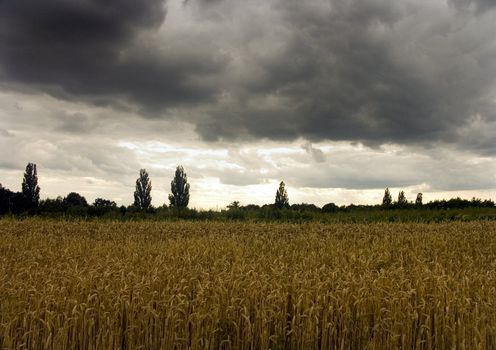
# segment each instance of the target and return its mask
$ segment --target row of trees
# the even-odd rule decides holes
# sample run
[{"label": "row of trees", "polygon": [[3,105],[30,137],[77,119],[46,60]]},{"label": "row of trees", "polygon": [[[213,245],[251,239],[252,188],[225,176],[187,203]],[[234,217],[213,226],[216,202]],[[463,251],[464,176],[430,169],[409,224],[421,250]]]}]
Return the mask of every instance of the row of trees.
[{"label": "row of trees", "polygon": [[381,207],[385,209],[390,209],[397,208],[401,209],[410,208],[444,209],[453,209],[476,208],[490,208],[496,206],[492,200],[482,200],[474,197],[470,200],[462,199],[458,197],[447,200],[436,200],[423,204],[423,193],[418,193],[414,202],[408,201],[405,195],[404,191],[399,191],[397,201],[393,201],[389,188],[386,188],[383,198]]},{"label": "row of trees", "polygon": [[[123,215],[127,212],[154,212],[151,193],[152,189],[152,183],[146,169],[141,169],[135,185],[134,198],[134,204],[128,207],[123,206],[119,207],[114,201],[101,198],[97,198],[92,205],[88,204],[85,198],[76,192],[71,192],[65,198],[59,197],[55,199],[46,199],[40,202],[40,190],[36,164],[28,163],[24,173],[21,192],[13,192],[0,186],[0,214],[11,213],[16,214],[25,213],[47,213],[72,212],[99,216],[109,212],[119,212]],[[278,210],[283,209],[289,209],[301,212],[321,212],[328,213],[332,212],[374,208],[385,209],[427,208],[432,209],[448,209],[453,208],[460,209],[472,207],[494,207],[494,202],[490,200],[483,201],[475,198],[468,200],[458,198],[447,200],[438,200],[423,204],[423,193],[418,193],[414,202],[409,202],[406,197],[404,191],[399,192],[397,201],[393,201],[389,188],[386,188],[381,205],[372,206],[368,205],[351,205],[339,207],[333,203],[329,203],[320,208],[312,204],[296,204],[290,205],[285,183],[281,182],[277,190],[273,204],[261,206],[251,204],[242,207],[237,200],[226,206],[230,212],[240,211],[249,211],[274,208]],[[190,196],[190,186],[183,166],[178,166],[175,171],[174,177],[171,183],[171,192],[168,197],[169,205],[162,207],[176,209],[180,211],[188,207]]]},{"label": "row of trees", "polygon": [[[0,205],[4,210],[0,210],[0,213],[5,212],[20,211],[19,209],[29,210],[38,207],[40,199],[40,188],[38,184],[37,165],[33,163],[27,163],[22,183],[22,193],[16,193],[4,188],[0,185]],[[180,165],[176,168],[174,177],[171,183],[171,192],[168,197],[169,201],[171,207],[179,209],[187,208],[190,197],[189,191],[190,185],[183,167]],[[133,206],[140,210],[148,210],[152,208],[152,183],[146,169],[141,169],[137,180],[136,180]],[[59,199],[59,202],[65,206],[87,206],[88,204],[85,198],[75,192],[71,192],[68,196],[63,199]],[[289,207],[288,195],[286,191],[284,182],[281,182],[276,194],[275,205],[278,208],[285,208]],[[97,198],[92,206],[100,208],[116,207],[116,203],[112,201],[99,198]],[[13,207],[19,210],[12,210]]]},{"label": "row of trees", "polygon": [[[168,197],[171,207],[180,209],[188,206],[190,197],[189,192],[190,186],[187,179],[187,175],[181,165],[176,168],[174,179],[171,182],[171,192]],[[141,169],[140,174],[136,182],[134,197],[134,206],[141,210],[147,210],[151,208],[152,197],[151,196],[152,184],[146,169]]]},{"label": "row of trees", "polygon": [[398,198],[396,202],[393,202],[392,196],[389,190],[389,188],[386,188],[383,198],[382,202],[382,206],[385,208],[390,208],[395,206],[398,207],[407,207],[412,205],[412,204],[420,208],[423,204],[423,195],[422,193],[418,193],[417,195],[414,203],[409,202],[406,198],[404,191],[400,191],[398,195]]},{"label": "row of trees", "polygon": [[[38,183],[38,177],[36,164],[32,163],[28,163],[23,178],[21,192],[14,192],[4,188],[0,183],[0,214],[11,213],[19,214],[25,212],[34,212],[40,205],[40,187]],[[177,166],[171,185],[171,192],[168,197],[171,207],[180,209],[188,207],[189,202],[189,190],[190,186],[187,180],[187,176],[182,166]],[[152,200],[151,194],[152,184],[146,169],[141,169],[135,187],[133,209],[144,210],[148,210],[152,208],[151,204]],[[89,205],[84,197],[75,192],[71,192],[64,198],[59,197],[56,199],[47,199],[43,201],[43,208],[51,212],[61,211],[65,211],[69,208],[80,207],[89,207]],[[113,201],[101,198],[97,198],[92,205],[92,212],[97,214],[103,211],[117,209],[117,204]]]},{"label": "row of trees", "polygon": [[38,206],[40,198],[40,188],[38,184],[38,180],[36,164],[28,163],[23,178],[21,192],[13,192],[5,188],[0,183],[0,214],[8,212],[22,212],[30,210]]},{"label": "row of trees", "polygon": [[[177,166],[174,178],[171,183],[171,193],[168,197],[171,207],[178,208],[187,208],[189,201],[189,192],[190,186],[187,180],[187,176],[182,166]],[[134,194],[134,204],[137,208],[145,210],[150,208],[152,199],[151,194],[152,184],[146,169],[141,169],[139,177],[136,181],[136,188]],[[285,184],[282,180],[276,193],[274,205],[278,209],[289,208],[289,200],[287,191],[285,188]],[[239,208],[239,202],[234,200],[227,208]]]}]

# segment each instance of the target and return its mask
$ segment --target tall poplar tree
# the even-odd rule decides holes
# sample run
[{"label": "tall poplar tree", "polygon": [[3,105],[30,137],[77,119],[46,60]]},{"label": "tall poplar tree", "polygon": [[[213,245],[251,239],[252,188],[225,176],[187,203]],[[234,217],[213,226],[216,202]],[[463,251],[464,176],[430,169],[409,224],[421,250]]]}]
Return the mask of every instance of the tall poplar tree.
[{"label": "tall poplar tree", "polygon": [[190,186],[187,180],[187,175],[184,171],[183,166],[177,166],[174,178],[171,182],[171,193],[169,196],[170,206],[180,209],[181,208],[187,208],[189,201],[189,192]]},{"label": "tall poplar tree", "polygon": [[382,206],[386,208],[387,208],[391,207],[392,203],[392,197],[390,193],[389,188],[386,188],[382,202]]},{"label": "tall poplar tree", "polygon": [[26,167],[23,179],[22,186],[22,194],[27,204],[30,208],[37,207],[39,203],[40,193],[40,187],[38,186],[38,182],[37,169],[36,164],[32,163],[28,163]]},{"label": "tall poplar tree", "polygon": [[285,207],[289,207],[289,203],[288,194],[285,188],[285,184],[282,180],[281,182],[277,191],[276,190],[275,202],[275,206],[280,209],[284,208]]},{"label": "tall poplar tree", "polygon": [[403,207],[407,205],[408,203],[408,202],[405,195],[404,191],[400,191],[398,195],[398,201],[397,203],[399,207]]},{"label": "tall poplar tree", "polygon": [[423,204],[423,195],[422,193],[418,193],[415,201],[415,205],[419,207],[421,207]]},{"label": "tall poplar tree", "polygon": [[145,210],[150,208],[152,199],[151,194],[152,186],[151,181],[147,172],[146,169],[141,169],[139,177],[136,181],[136,188],[134,194],[134,205],[140,209]]}]

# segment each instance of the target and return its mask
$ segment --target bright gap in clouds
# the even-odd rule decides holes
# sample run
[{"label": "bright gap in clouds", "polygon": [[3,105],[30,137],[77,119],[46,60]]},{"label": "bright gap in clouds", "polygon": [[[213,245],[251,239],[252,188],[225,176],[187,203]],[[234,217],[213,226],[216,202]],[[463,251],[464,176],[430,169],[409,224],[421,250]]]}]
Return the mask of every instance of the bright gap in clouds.
[{"label": "bright gap in clouds", "polygon": [[[384,188],[389,186],[394,195],[401,190],[405,191],[409,199],[413,200],[418,192],[423,192],[425,200],[458,196],[469,198],[476,196],[490,198],[492,190],[477,190],[478,182],[485,182],[484,175],[491,182],[491,175],[480,171],[481,178],[468,176],[457,176],[457,181],[442,176],[441,171],[448,175],[459,170],[454,163],[444,162],[419,152],[413,153],[400,146],[390,145],[374,150],[360,144],[354,145],[347,143],[322,143],[315,145],[300,140],[292,143],[262,142],[252,145],[224,148],[209,148],[205,145],[186,148],[156,141],[150,142],[140,142],[120,141],[119,146],[132,151],[143,161],[142,166],[147,168],[154,183],[155,197],[154,204],[159,205],[166,201],[169,183],[177,163],[184,166],[191,182],[191,205],[198,208],[221,209],[236,199],[243,204],[272,204],[279,181],[286,181],[291,203],[314,203],[321,206],[332,201],[340,205],[351,204],[371,204],[380,203]],[[491,158],[484,157],[474,158],[467,155],[465,161],[467,165],[482,169],[493,163]],[[436,176],[435,171],[441,174],[436,183],[430,184],[432,175]],[[437,166],[441,161],[447,166],[441,169]],[[464,161],[463,157],[459,157],[457,161]]]}]

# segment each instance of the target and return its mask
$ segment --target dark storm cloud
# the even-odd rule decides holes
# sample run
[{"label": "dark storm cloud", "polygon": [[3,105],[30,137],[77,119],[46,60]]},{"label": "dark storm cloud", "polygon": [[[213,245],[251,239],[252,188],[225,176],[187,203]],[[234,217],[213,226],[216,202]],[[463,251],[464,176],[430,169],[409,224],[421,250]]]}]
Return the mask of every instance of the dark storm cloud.
[{"label": "dark storm cloud", "polygon": [[99,46],[117,45],[128,40],[135,34],[137,30],[156,27],[164,20],[166,13],[163,0],[146,0],[137,2],[132,0],[114,0],[110,1],[82,0],[69,1],[65,0],[43,0],[34,2],[27,0],[17,0],[0,2],[2,18],[2,33],[3,39],[14,45],[18,44],[31,45],[38,41],[41,46],[48,43],[55,45],[85,45]]},{"label": "dark storm cloud", "polygon": [[177,52],[162,52],[146,42],[146,33],[156,31],[166,18],[166,8],[163,0],[116,0],[108,1],[86,0],[47,0],[37,1],[18,0],[0,2],[0,77],[3,82],[22,90],[42,91],[66,99],[86,99],[98,104],[124,105],[131,102],[148,111],[160,110],[174,104],[191,103],[209,98],[215,91],[190,82],[193,77],[206,75],[219,70],[219,63],[210,57],[185,56]]},{"label": "dark storm cloud", "polygon": [[262,72],[256,79],[239,82],[237,100],[210,112],[212,117],[198,125],[198,132],[208,140],[236,138],[240,136],[285,140],[301,137],[316,141],[326,139],[359,141],[373,146],[387,142],[407,143],[466,142],[459,139],[459,130],[469,125],[471,118],[477,114],[488,123],[495,120],[494,114],[484,112],[495,108],[496,48],[494,38],[489,35],[488,29],[495,29],[492,13],[480,18],[469,12],[459,15],[448,6],[438,3],[382,0],[366,1],[329,1],[328,6],[314,7],[306,2],[275,2],[288,32],[283,42],[274,42],[279,49],[266,56],[255,53],[247,60]]},{"label": "dark storm cloud", "polygon": [[460,9],[470,9],[472,6],[478,13],[483,12],[491,9],[496,7],[496,2],[492,0],[451,0],[452,3]]},{"label": "dark storm cloud", "polygon": [[[258,1],[214,0],[170,0],[168,12],[162,0],[122,0],[36,1],[0,1],[0,76],[4,88],[50,93],[60,98],[136,109],[141,116],[159,118],[180,118],[194,125],[198,134],[205,140],[291,140],[303,138],[311,142],[323,140],[346,140],[377,146],[385,143],[420,144],[452,143],[486,153],[494,149],[494,136],[484,130],[492,130],[496,121],[495,107],[496,47],[493,33],[496,28],[496,6],[490,0],[428,0],[321,0],[307,1],[285,0]],[[89,132],[93,126],[76,114],[68,114],[75,119],[56,126],[68,132]]]}]

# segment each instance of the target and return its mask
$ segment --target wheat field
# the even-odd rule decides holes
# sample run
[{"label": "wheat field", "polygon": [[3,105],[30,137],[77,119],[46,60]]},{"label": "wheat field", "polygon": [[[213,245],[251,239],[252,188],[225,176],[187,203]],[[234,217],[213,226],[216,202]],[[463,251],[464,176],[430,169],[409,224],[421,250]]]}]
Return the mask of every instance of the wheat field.
[{"label": "wheat field", "polygon": [[496,349],[496,223],[487,222],[424,224],[308,224],[193,222],[69,222],[35,219],[20,220],[4,219],[0,221],[0,349]]}]

